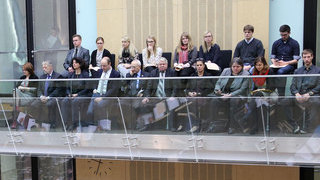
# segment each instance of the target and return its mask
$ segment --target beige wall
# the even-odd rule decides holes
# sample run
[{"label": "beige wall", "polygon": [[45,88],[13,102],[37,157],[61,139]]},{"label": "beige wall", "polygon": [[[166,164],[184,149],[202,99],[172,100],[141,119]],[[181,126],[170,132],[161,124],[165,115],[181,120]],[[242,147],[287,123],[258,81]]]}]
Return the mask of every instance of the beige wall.
[{"label": "beige wall", "polygon": [[163,48],[165,52],[173,52],[183,31],[189,32],[193,39],[194,44],[199,48],[203,39],[202,35],[205,30],[211,30],[214,35],[216,43],[220,45],[221,49],[234,49],[238,41],[243,39],[242,29],[245,24],[252,24],[255,28],[254,36],[262,41],[268,53],[269,25],[269,2],[264,0],[121,0],[117,1],[111,0],[97,0],[97,9],[98,35],[104,37],[106,42],[105,47],[113,53],[117,54],[121,45],[121,37],[124,35],[129,35],[139,52],[145,47],[145,39],[149,34],[157,36],[158,41],[158,45]]}]

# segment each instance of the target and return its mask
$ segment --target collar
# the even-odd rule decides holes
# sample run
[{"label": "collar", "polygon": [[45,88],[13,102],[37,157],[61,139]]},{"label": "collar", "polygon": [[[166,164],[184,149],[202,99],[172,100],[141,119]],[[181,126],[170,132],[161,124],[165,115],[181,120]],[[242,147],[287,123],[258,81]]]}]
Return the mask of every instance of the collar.
[{"label": "collar", "polygon": [[313,69],[314,65],[312,64],[309,68],[308,70],[306,66],[304,66],[305,71],[306,70],[309,71]]},{"label": "collar", "polygon": [[141,77],[141,68],[137,74],[137,77]]},{"label": "collar", "polygon": [[247,44],[251,43],[252,42],[254,38],[252,37],[249,41],[245,39],[244,39]]}]

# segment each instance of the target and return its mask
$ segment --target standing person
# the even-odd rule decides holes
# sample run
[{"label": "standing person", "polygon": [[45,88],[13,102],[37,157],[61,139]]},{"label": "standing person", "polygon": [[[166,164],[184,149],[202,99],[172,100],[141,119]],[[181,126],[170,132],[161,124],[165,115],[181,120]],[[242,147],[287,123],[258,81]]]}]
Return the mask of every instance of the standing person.
[{"label": "standing person", "polygon": [[[290,26],[286,25],[282,25],[279,29],[281,38],[274,42],[272,46],[271,59],[272,63],[271,67],[272,74],[282,75],[285,74],[290,74],[294,72],[294,71],[297,67],[298,60],[300,59],[300,49],[299,44],[297,41],[290,37],[291,30]],[[278,86],[277,88],[280,96],[284,96],[285,94],[286,78],[278,78]]]},{"label": "standing person", "polygon": [[68,51],[65,61],[63,65],[66,71],[63,74],[64,77],[68,77],[68,73],[73,73],[74,71],[74,69],[72,67],[72,58],[77,57],[78,57],[84,60],[86,64],[87,67],[86,68],[87,70],[89,63],[90,65],[90,59],[89,50],[82,47],[81,45],[82,41],[82,37],[80,35],[76,34],[72,36],[72,37],[74,48]]},{"label": "standing person", "polygon": [[91,57],[91,62],[89,66],[89,70],[94,71],[92,70],[98,71],[96,70],[100,69],[101,61],[103,57],[109,57],[111,60],[111,54],[108,50],[104,48],[104,41],[103,37],[98,37],[96,40],[97,49],[92,52]]},{"label": "standing person", "polygon": [[[73,130],[76,126],[77,123],[79,119],[79,113],[80,109],[86,101],[85,97],[88,97],[89,91],[87,87],[87,82],[84,80],[80,81],[68,81],[68,83],[66,91],[67,97],[63,99],[62,103],[62,107],[61,109],[63,118],[67,125],[67,129],[69,130]],[[81,59],[76,57],[72,59],[74,72],[67,77],[70,79],[76,79],[89,78],[89,73],[83,69],[85,69],[85,62]]]},{"label": "standing person", "polygon": [[118,70],[120,73],[121,77],[125,77],[127,73],[129,73],[131,65],[131,62],[136,58],[138,58],[138,52],[134,46],[134,44],[130,41],[129,37],[125,36],[123,37],[122,38],[122,46],[119,53],[118,58],[118,67],[117,65]]},{"label": "standing person", "polygon": [[142,55],[144,71],[149,72],[149,73],[156,68],[160,58],[162,57],[162,48],[158,47],[157,46],[157,42],[155,37],[153,36],[148,36],[146,40],[146,48],[142,50]]},{"label": "standing person", "polygon": [[[293,77],[291,86],[290,87],[291,94],[295,97],[294,99],[288,98],[284,99],[282,105],[283,109],[287,116],[288,122],[292,125],[293,129],[293,133],[305,133],[310,132],[317,126],[311,126],[312,123],[315,123],[314,119],[318,116],[316,116],[318,110],[319,104],[319,100],[318,96],[320,95],[320,76],[307,76],[305,77]],[[299,68],[295,70],[294,74],[310,75],[315,74],[320,74],[320,69],[312,64],[313,57],[313,51],[310,49],[305,49],[302,53],[302,58],[305,66]],[[305,123],[301,122],[300,119],[295,119],[302,116],[294,116],[294,112],[300,111],[298,107],[301,107],[305,109],[305,113],[306,119]]]},{"label": "standing person", "polygon": [[[31,106],[33,107],[31,113],[29,114],[35,115],[33,114],[37,114],[39,115],[34,117],[41,119],[45,119],[45,122],[50,124],[49,127],[54,128],[56,125],[57,119],[57,103],[55,99],[55,97],[64,97],[65,95],[65,89],[62,84],[61,81],[50,81],[48,80],[55,79],[61,79],[62,77],[63,76],[53,70],[53,66],[51,62],[47,60],[42,63],[42,67],[44,72],[44,74],[40,76],[40,79],[46,80],[44,81],[39,82],[39,87],[37,93],[38,97],[40,98],[32,102]],[[48,113],[47,117],[41,117],[39,116],[41,115],[43,116],[43,108],[47,108],[48,109]]]},{"label": "standing person", "polygon": [[199,51],[199,58],[202,58],[206,64],[206,62],[216,63],[219,67],[219,70],[211,71],[211,74],[215,75],[219,75],[221,70],[222,64],[224,63],[220,62],[220,49],[219,45],[213,42],[213,36],[211,32],[212,31],[206,31],[203,36],[204,40],[202,45],[200,46]]},{"label": "standing person", "polygon": [[261,56],[260,57],[264,56],[264,49],[263,45],[261,41],[253,37],[254,29],[255,28],[251,25],[247,25],[243,27],[244,36],[244,40],[240,41],[237,45],[234,52],[234,56],[232,57],[238,57],[244,61],[244,70],[249,71],[253,66],[254,61],[257,57]]},{"label": "standing person", "polygon": [[24,106],[29,104],[34,101],[34,98],[32,97],[35,97],[37,92],[38,82],[34,81],[28,81],[31,79],[38,79],[37,75],[35,75],[33,65],[29,62],[28,62],[23,65],[23,71],[24,75],[19,78],[22,80],[23,80],[19,85],[16,90],[16,96],[17,96],[20,103],[19,104],[19,105]]}]

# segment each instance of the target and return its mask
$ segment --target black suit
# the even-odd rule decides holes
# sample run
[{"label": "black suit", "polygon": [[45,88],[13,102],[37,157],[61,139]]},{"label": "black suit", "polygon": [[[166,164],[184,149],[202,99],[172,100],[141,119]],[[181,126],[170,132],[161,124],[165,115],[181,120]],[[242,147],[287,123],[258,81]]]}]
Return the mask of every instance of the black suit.
[{"label": "black suit", "polygon": [[[173,97],[176,95],[176,91],[175,84],[177,84],[177,80],[165,80],[164,84],[165,96],[168,97]],[[156,80],[149,80],[147,88],[145,93],[145,97],[155,97],[158,95],[156,94],[159,82],[159,79]],[[176,75],[175,71],[169,68],[168,68],[165,73],[165,77],[175,77]],[[160,74],[159,69],[155,69],[155,70],[151,72],[150,77],[160,77]]]},{"label": "black suit", "polygon": [[[143,80],[139,79],[138,89],[136,86],[137,82],[137,80],[130,80],[126,81],[125,94],[127,96],[131,97],[135,97],[137,96],[139,91],[141,92],[142,91],[144,92],[146,90],[147,86],[147,80]],[[147,77],[149,76],[149,73],[145,72],[141,70],[140,78]],[[128,73],[126,76],[126,78],[137,78],[137,74],[130,75],[132,74]]]},{"label": "black suit", "polygon": [[[48,85],[46,97],[48,98],[46,102],[41,102],[40,98],[34,101],[31,105],[33,107],[31,111],[31,115],[35,116],[36,119],[40,120],[44,119],[44,122],[49,123],[50,123],[52,128],[54,128],[56,124],[56,122],[58,122],[60,118],[56,118],[57,113],[58,115],[57,108],[57,103],[55,99],[55,97],[64,97],[65,95],[65,86],[64,88],[65,83],[61,82],[62,81],[46,81],[43,79],[47,79],[47,74],[44,74],[39,77],[44,81],[39,82],[39,86],[37,94],[39,97],[44,96],[45,96],[45,86],[46,82],[48,83]],[[62,77],[60,74],[53,71],[51,75],[51,79],[61,79]],[[45,112],[43,108],[47,108],[48,109],[48,113],[46,117],[41,117],[44,113],[42,112]]]},{"label": "black suit", "polygon": [[[94,50],[91,55],[91,63],[93,67],[96,67],[97,65],[96,59],[97,51],[98,50]],[[104,49],[103,48],[102,58],[105,57],[109,57],[111,61],[111,54],[108,50]]]},{"label": "black suit", "polygon": [[[93,117],[95,115],[94,111],[97,111],[98,115],[99,118],[101,116],[99,116],[102,112],[106,112],[105,107],[110,105],[110,103],[115,102],[114,100],[104,99],[97,103],[95,101],[96,98],[101,97],[117,97],[120,91],[120,84],[119,80],[111,80],[109,79],[115,78],[120,78],[120,73],[112,69],[111,73],[110,74],[108,82],[107,81],[107,86],[106,93],[101,94],[97,93],[94,93],[92,96],[91,101],[89,105],[87,113],[88,117],[92,124],[95,124],[94,119],[98,119]],[[102,69],[99,69],[96,73],[92,74],[92,77],[95,78],[101,78],[103,71]],[[98,89],[98,84],[96,86]]]}]

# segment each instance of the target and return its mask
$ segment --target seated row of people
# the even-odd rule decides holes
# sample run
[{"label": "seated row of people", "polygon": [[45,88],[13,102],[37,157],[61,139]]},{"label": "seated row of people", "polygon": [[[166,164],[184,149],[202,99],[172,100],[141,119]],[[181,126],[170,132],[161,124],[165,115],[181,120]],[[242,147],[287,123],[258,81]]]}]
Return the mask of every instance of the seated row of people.
[{"label": "seated row of people", "polygon": [[[191,125],[187,128],[195,130],[200,130],[201,123],[200,119],[207,119],[209,124],[207,129],[202,128],[203,131],[212,132],[215,124],[218,109],[224,105],[229,115],[228,122],[226,126],[229,133],[233,133],[237,129],[245,130],[240,121],[247,121],[250,125],[251,133],[255,133],[258,129],[258,125],[261,120],[257,119],[260,110],[259,106],[266,105],[271,102],[260,103],[255,99],[247,99],[249,86],[250,82],[248,78],[221,78],[215,83],[212,79],[200,78],[191,79],[186,81],[186,87],[183,89],[184,95],[178,93],[181,88],[181,81],[167,80],[163,77],[173,77],[177,76],[176,72],[172,69],[168,68],[168,61],[164,58],[160,58],[157,68],[149,74],[143,71],[139,60],[131,61],[130,70],[126,77],[138,77],[138,79],[125,81],[124,94],[130,97],[144,97],[142,100],[142,105],[149,103],[151,97],[174,97],[178,96],[199,97],[214,97],[211,101],[194,98],[194,103],[190,106],[190,110],[196,112],[201,111],[208,116],[193,119]],[[72,129],[79,118],[79,111],[85,104],[89,104],[87,112],[89,123],[97,125],[97,120],[102,119],[105,115],[105,107],[109,107],[110,101],[103,97],[115,97],[119,96],[121,84],[107,79],[120,77],[120,73],[112,69],[110,59],[106,57],[101,60],[101,68],[92,77],[101,79],[97,84],[89,86],[94,88],[87,88],[88,82],[84,80],[68,82],[67,89],[63,88],[67,85],[58,82],[47,80],[40,83],[38,89],[35,81],[29,83],[28,79],[37,78],[34,74],[30,63],[24,64],[24,80],[18,87],[20,93],[26,92],[31,93],[36,90],[39,100],[32,102],[30,114],[39,117],[39,119],[48,119],[47,122],[54,126],[57,119],[55,111],[57,103],[53,97],[67,97],[61,102],[62,110],[62,118],[69,122],[68,126]],[[316,99],[310,100],[310,96],[319,95],[320,83],[320,78],[316,76],[314,77],[294,77],[291,87],[291,93],[296,96],[296,101],[292,102],[285,97],[279,108],[294,106],[285,110],[289,122],[295,133],[310,131],[308,125],[314,121],[315,115]],[[253,93],[259,92],[268,96],[275,93],[277,78],[253,77]],[[312,50],[303,50],[304,67],[299,68],[295,73],[298,74],[320,74],[319,69],[312,64],[313,54]],[[231,68],[225,69],[220,76],[234,76],[249,75],[244,68],[244,62],[239,58],[235,58],[231,63]],[[78,58],[73,58],[73,73],[68,77],[73,79],[80,78],[89,78],[88,72],[83,70],[85,66],[85,62]],[[268,75],[272,73],[264,57],[258,57],[253,64],[252,75]],[[292,116],[292,109],[296,108],[295,103],[301,106],[309,105],[305,108],[307,116],[307,122],[302,124]],[[45,75],[41,75],[41,79],[58,79],[63,77],[52,70],[52,64],[48,61],[44,61],[43,68]],[[196,72],[192,75],[196,77],[208,76],[203,59],[196,59]],[[43,118],[36,115],[38,113],[44,111],[38,110],[46,106],[50,109],[48,118]],[[169,122],[170,124],[169,129],[174,130],[184,123],[177,124],[170,115]],[[245,113],[244,108],[247,103],[248,105],[247,119],[240,119]],[[143,80],[142,77],[159,77],[159,80]],[[79,97],[92,97],[90,102]],[[209,113],[207,112],[208,107],[212,107]]]}]

